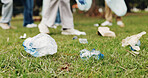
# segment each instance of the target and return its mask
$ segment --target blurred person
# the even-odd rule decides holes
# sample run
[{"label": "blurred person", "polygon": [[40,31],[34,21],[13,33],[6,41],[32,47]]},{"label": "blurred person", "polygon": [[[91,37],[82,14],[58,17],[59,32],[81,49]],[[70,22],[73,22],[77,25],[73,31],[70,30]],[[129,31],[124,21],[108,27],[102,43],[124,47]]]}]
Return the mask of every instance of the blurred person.
[{"label": "blurred person", "polygon": [[[59,7],[58,10],[55,21],[54,25],[49,28],[57,28],[57,26],[61,25],[61,21]],[[46,6],[45,7],[46,0],[43,0],[42,15],[42,17],[44,13],[44,9]]]},{"label": "blurred person", "polygon": [[11,25],[10,27],[10,22],[12,18],[13,8],[13,0],[1,0],[2,4],[3,2],[2,11],[2,16],[0,22],[0,27],[3,29],[10,29]]},{"label": "blurred person", "polygon": [[86,33],[84,32],[79,31],[75,29],[74,28],[73,17],[70,6],[70,0],[44,0],[46,1],[43,6],[47,6],[44,8],[43,18],[41,22],[38,27],[40,32],[43,33],[49,33],[48,27],[50,27],[54,25],[56,17],[58,10],[59,7],[61,17],[62,31],[62,33],[60,34],[67,35],[86,35]]},{"label": "blurred person", "polygon": [[[111,26],[112,26],[112,18],[113,14],[112,16],[112,11],[109,7],[105,1],[105,18],[107,20],[100,25],[104,26],[108,26],[106,25]],[[117,25],[121,26],[119,27],[124,27],[124,23],[122,21],[122,17],[118,16],[116,16]]]},{"label": "blurred person", "polygon": [[34,4],[34,0],[22,0],[22,2],[24,6],[24,22],[23,26],[29,28],[37,27],[37,24],[34,24],[33,17],[33,10]]}]

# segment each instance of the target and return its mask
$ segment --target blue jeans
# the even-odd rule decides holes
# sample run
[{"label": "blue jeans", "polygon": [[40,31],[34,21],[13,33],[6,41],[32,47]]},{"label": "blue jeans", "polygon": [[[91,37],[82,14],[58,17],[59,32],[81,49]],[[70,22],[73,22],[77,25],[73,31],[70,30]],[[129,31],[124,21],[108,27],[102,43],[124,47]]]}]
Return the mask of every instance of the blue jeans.
[{"label": "blue jeans", "polygon": [[12,17],[13,7],[13,0],[1,0],[2,4],[3,2],[2,11],[2,17],[0,21],[0,23],[5,23],[10,24],[10,23]]},{"label": "blue jeans", "polygon": [[33,22],[33,17],[32,19],[33,15],[33,10],[34,0],[22,0],[24,7],[24,22],[23,26],[26,26],[28,24],[32,24]]},{"label": "blue jeans", "polygon": [[60,12],[58,8],[57,16],[56,17],[55,24],[60,24],[61,23]]}]

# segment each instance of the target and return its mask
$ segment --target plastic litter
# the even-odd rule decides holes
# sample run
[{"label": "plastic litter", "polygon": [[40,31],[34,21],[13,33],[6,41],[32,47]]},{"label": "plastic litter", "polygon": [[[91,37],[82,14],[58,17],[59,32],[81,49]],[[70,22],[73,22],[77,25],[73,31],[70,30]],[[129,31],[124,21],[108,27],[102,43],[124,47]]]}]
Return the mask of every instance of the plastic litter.
[{"label": "plastic litter", "polygon": [[25,32],[23,36],[20,36],[20,39],[25,39],[27,35],[26,34]]},{"label": "plastic litter", "polygon": [[94,24],[94,26],[98,27],[100,25],[98,24]]},{"label": "plastic litter", "polygon": [[140,46],[139,48],[140,44],[140,41],[139,40],[142,36],[143,35],[147,33],[144,31],[138,34],[134,35],[133,35],[122,40],[122,46],[124,47],[130,45],[131,46],[133,50],[138,51],[140,50]]},{"label": "plastic litter", "polygon": [[82,1],[76,0],[78,7],[81,11],[87,11],[91,8],[92,2],[92,0],[83,0],[86,2],[82,3],[80,2]]},{"label": "plastic litter", "polygon": [[99,60],[99,59],[104,57],[103,53],[102,55],[100,51],[96,51],[95,49],[91,49],[93,50],[91,51],[84,49],[80,51],[80,57],[85,60],[90,59],[88,58],[92,57],[98,60]]},{"label": "plastic litter", "polygon": [[31,38],[27,38],[23,43],[23,44],[25,51],[35,57],[41,57],[46,55],[50,55],[48,54],[52,55],[57,52],[57,45],[55,41],[52,37],[47,34],[45,34],[41,33]]},{"label": "plastic litter", "polygon": [[84,44],[88,43],[87,39],[85,39],[79,38],[79,42],[82,44]]},{"label": "plastic litter", "polygon": [[114,13],[118,16],[124,16],[127,12],[127,7],[124,0],[105,0],[107,4]]},{"label": "plastic litter", "polygon": [[115,33],[113,31],[109,31],[111,30],[107,27],[98,27],[98,33],[102,36],[112,37],[116,37]]},{"label": "plastic litter", "polygon": [[78,38],[79,37],[75,36],[74,35],[73,40],[78,39]]}]

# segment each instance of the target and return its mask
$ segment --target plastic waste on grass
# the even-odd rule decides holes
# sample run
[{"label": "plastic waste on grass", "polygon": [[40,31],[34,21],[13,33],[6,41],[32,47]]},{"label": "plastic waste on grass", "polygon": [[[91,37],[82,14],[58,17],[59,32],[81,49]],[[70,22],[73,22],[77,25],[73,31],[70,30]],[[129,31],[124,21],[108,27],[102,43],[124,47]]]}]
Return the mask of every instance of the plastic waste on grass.
[{"label": "plastic waste on grass", "polygon": [[23,44],[25,51],[35,57],[41,57],[49,54],[52,55],[57,52],[57,45],[55,41],[52,37],[47,34],[45,34],[41,33],[31,38],[27,38],[23,43]]},{"label": "plastic waste on grass", "polygon": [[74,40],[78,38],[77,36],[74,36],[73,39]]},{"label": "plastic waste on grass", "polygon": [[85,39],[79,38],[79,42],[82,44],[84,44],[88,43],[87,39]]},{"label": "plastic waste on grass", "polygon": [[25,32],[23,36],[20,36],[20,40],[21,39],[27,38],[25,37],[27,36]]},{"label": "plastic waste on grass", "polygon": [[98,27],[98,33],[102,36],[112,37],[116,37],[115,33],[113,31],[109,31],[111,30],[107,27]]},{"label": "plastic waste on grass", "polygon": [[88,58],[92,57],[98,60],[99,60],[99,59],[104,57],[103,53],[102,55],[100,51],[96,51],[95,49],[91,49],[93,50],[91,51],[84,49],[80,51],[80,57],[85,60],[90,59]]},{"label": "plastic waste on grass", "polygon": [[81,0],[76,0],[78,7],[81,11],[87,11],[91,8],[92,2],[92,0],[84,0],[84,2],[83,4]]},{"label": "plastic waste on grass", "polygon": [[118,16],[124,16],[127,12],[127,7],[124,0],[105,0],[107,4],[114,13]]},{"label": "plastic waste on grass", "polygon": [[144,31],[138,34],[134,35],[133,35],[122,40],[122,46],[124,47],[130,45],[131,46],[133,50],[138,51],[140,50],[140,46],[139,48],[140,44],[140,41],[139,40],[142,36],[143,35],[147,33]]}]

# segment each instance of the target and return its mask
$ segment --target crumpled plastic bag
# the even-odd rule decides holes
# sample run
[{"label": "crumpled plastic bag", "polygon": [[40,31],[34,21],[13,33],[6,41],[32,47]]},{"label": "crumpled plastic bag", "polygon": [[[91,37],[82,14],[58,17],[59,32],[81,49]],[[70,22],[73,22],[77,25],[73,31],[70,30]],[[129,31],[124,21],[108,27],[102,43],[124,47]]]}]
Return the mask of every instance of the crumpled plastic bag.
[{"label": "crumpled plastic bag", "polygon": [[124,0],[105,0],[107,4],[114,13],[118,16],[124,16],[127,12],[127,7]]},{"label": "crumpled plastic bag", "polygon": [[116,37],[115,33],[113,31],[109,31],[111,30],[107,27],[98,27],[98,33],[103,36],[112,37]]},{"label": "crumpled plastic bag", "polygon": [[137,45],[136,45],[139,41],[139,40],[142,36],[143,35],[147,33],[144,31],[140,33],[139,34],[133,35],[122,40],[122,46],[124,47],[130,45],[134,50],[139,51],[140,49],[141,48]]},{"label": "crumpled plastic bag", "polygon": [[23,44],[25,51],[35,57],[41,57],[46,55],[50,55],[48,54],[52,55],[57,52],[57,45],[55,41],[52,37],[47,34],[45,34],[41,33],[31,38],[27,38],[23,43]]},{"label": "crumpled plastic bag", "polygon": [[77,0],[76,0],[79,10],[83,11],[87,11],[91,8],[92,2],[92,0],[85,0],[85,2],[86,3],[82,4]]}]

